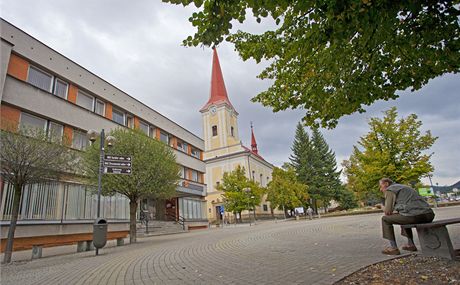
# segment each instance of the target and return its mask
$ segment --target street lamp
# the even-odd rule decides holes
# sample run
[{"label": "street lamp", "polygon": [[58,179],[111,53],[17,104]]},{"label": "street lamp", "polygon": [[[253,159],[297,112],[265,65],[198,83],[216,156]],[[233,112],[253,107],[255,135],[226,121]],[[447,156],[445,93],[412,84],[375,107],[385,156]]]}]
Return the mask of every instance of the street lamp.
[{"label": "street lamp", "polygon": [[427,177],[428,177],[430,182],[431,190],[433,192],[434,202],[434,206],[436,209],[438,205],[437,204],[437,199],[436,194],[435,194],[433,185],[431,177],[433,176],[430,174],[428,174]]},{"label": "street lamp", "polygon": [[253,208],[254,221],[254,225],[256,225],[256,219],[255,208],[255,204],[254,202],[255,196],[251,196],[250,199],[251,197]]},{"label": "street lamp", "polygon": [[[102,178],[103,170],[105,145],[105,141],[107,141],[107,145],[108,147],[112,147],[116,139],[112,136],[107,136],[107,138],[105,138],[105,133],[103,128],[100,133],[100,134],[96,133],[98,132],[94,130],[89,130],[87,133],[88,139],[93,143],[95,142],[98,136],[99,135],[100,135],[100,156],[99,160],[98,181],[98,185],[97,208],[97,218],[100,218],[100,206],[101,202],[102,182]],[[98,248],[96,248],[96,255],[98,255]]]}]

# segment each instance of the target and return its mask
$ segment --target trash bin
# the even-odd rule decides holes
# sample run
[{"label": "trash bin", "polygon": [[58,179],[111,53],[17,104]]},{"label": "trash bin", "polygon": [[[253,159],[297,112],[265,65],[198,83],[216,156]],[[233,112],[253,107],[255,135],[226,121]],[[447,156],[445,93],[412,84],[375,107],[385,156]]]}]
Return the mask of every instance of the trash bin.
[{"label": "trash bin", "polygon": [[102,218],[97,218],[99,219],[96,219],[94,224],[93,227],[93,243],[95,248],[101,248],[105,246],[107,241],[107,229],[108,225],[107,220]]}]

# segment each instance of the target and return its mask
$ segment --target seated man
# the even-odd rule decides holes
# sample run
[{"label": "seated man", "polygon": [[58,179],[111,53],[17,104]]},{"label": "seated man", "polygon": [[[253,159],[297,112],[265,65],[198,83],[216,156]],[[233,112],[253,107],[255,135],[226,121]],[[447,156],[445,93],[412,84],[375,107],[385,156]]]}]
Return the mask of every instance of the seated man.
[{"label": "seated man", "polygon": [[[396,243],[393,226],[394,224],[401,225],[408,224],[427,223],[432,221],[435,216],[428,203],[413,189],[407,186],[393,183],[393,181],[387,178],[384,178],[379,181],[380,190],[385,194],[385,205],[384,212],[385,214],[382,218],[382,224],[383,238],[388,239],[391,245],[382,251],[383,254],[394,255],[399,255],[400,253]],[[401,227],[401,234],[408,238],[408,244],[402,247],[403,250],[412,251],[418,251],[413,241],[413,233],[411,228],[405,229]]]}]

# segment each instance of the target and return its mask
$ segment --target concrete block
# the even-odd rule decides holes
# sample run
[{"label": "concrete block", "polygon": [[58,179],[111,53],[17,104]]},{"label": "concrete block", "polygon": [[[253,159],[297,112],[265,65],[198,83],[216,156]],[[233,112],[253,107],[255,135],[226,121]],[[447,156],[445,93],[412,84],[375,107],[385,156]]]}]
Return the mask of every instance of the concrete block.
[{"label": "concrete block", "polygon": [[91,251],[95,249],[95,248],[92,241],[86,241],[86,251]]},{"label": "concrete block", "polygon": [[417,232],[420,240],[422,254],[429,256],[439,256],[454,260],[456,254],[454,249],[446,226],[441,227],[423,228],[417,228]]},{"label": "concrete block", "polygon": [[117,246],[123,246],[124,244],[124,238],[117,238],[116,242],[117,240]]},{"label": "concrete block", "polygon": [[84,241],[80,241],[78,242],[77,243],[77,252],[82,252],[86,251],[86,242]]},{"label": "concrete block", "polygon": [[32,249],[32,259],[38,259],[42,257],[42,246],[38,245],[34,245]]}]

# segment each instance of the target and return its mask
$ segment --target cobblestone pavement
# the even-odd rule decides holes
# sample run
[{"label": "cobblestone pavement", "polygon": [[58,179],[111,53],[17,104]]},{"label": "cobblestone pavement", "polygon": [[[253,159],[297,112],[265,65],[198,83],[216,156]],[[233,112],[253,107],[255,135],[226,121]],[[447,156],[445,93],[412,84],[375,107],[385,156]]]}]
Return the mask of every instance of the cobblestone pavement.
[{"label": "cobblestone pavement", "polygon": [[[381,214],[326,218],[310,221],[269,221],[252,226],[229,227],[222,229],[205,230],[178,235],[160,236],[142,239],[137,244],[104,249],[98,257],[94,256],[94,252],[89,252],[51,257],[25,262],[18,262],[2,267],[1,284],[181,284],[330,284],[366,265],[391,258],[380,253],[383,243],[381,237],[380,220]],[[460,216],[460,207],[436,209],[437,219],[456,217]],[[456,247],[460,247],[460,226],[455,225],[448,227]],[[399,246],[404,243],[398,232]]]}]

